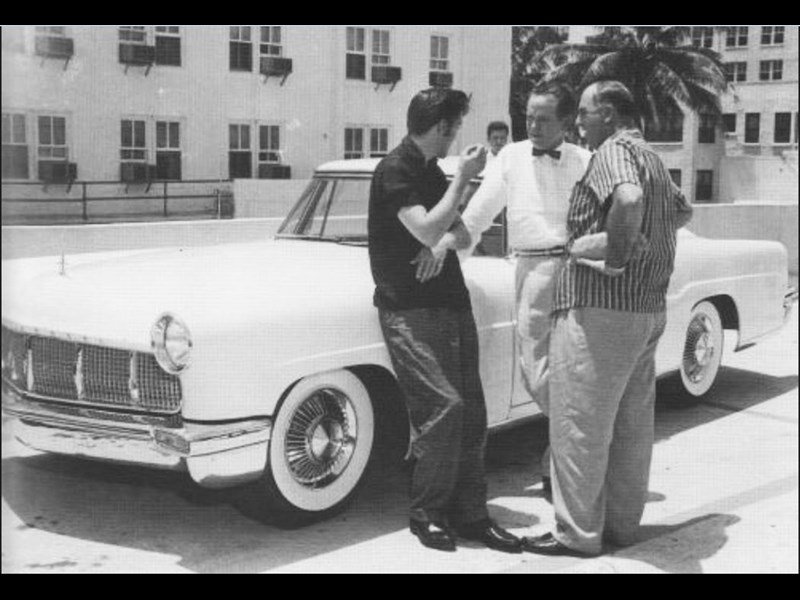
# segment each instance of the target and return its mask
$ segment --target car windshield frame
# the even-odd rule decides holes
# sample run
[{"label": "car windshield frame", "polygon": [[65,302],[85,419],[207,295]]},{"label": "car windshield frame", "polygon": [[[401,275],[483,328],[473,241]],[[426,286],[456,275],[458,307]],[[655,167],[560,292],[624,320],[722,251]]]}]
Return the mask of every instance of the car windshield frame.
[{"label": "car windshield frame", "polygon": [[[312,178],[277,230],[275,238],[339,243],[364,246],[368,244],[368,234],[366,226],[369,200],[369,188],[372,180],[372,172],[348,171],[317,171]],[[336,203],[344,202],[342,193],[346,188],[347,183],[356,184],[350,186],[350,192],[355,191],[358,210],[353,214],[338,215]],[[468,185],[460,201],[462,211],[482,182],[482,178],[475,178]],[[347,232],[348,219],[363,220],[364,227],[356,233]],[[494,227],[503,230],[498,232],[502,236],[501,243],[505,249],[505,228],[504,215],[499,216]],[[332,232],[329,225],[335,219],[341,219],[341,231]],[[367,188],[358,190],[359,185]],[[448,181],[452,181],[452,177],[448,177]]]}]

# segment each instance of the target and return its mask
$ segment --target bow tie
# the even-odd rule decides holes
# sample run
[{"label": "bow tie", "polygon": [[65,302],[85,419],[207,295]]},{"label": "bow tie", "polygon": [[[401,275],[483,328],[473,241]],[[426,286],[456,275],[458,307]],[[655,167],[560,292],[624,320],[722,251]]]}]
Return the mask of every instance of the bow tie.
[{"label": "bow tie", "polygon": [[551,156],[554,160],[559,160],[561,156],[561,152],[557,150],[550,149],[550,150],[539,149],[534,147],[532,153],[534,157],[542,156],[543,155],[547,155]]}]

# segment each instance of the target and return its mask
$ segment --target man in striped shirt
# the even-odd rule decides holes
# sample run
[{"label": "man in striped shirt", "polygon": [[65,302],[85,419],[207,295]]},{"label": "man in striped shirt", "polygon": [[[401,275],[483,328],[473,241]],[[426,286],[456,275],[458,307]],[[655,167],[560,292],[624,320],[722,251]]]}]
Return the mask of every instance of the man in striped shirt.
[{"label": "man in striped shirt", "polygon": [[550,353],[550,440],[552,448],[553,503],[556,515],[556,530],[541,537],[524,539],[525,550],[545,554],[599,554],[604,540],[621,546],[631,542],[640,522],[647,494],[654,425],[655,381],[655,349],[665,326],[666,293],[674,262],[677,230],[691,219],[691,208],[671,179],[665,166],[644,140],[636,125],[638,119],[635,102],[629,90],[620,82],[606,81],[590,85],[581,96],[577,122],[595,152],[586,173],[573,190],[567,221],[571,257],[560,274],[556,287]]}]

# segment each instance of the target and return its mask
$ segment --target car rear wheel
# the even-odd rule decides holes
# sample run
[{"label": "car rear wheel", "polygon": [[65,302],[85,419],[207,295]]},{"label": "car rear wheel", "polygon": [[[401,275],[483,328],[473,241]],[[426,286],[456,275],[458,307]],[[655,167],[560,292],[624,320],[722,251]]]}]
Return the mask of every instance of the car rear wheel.
[{"label": "car rear wheel", "polygon": [[361,482],[372,452],[375,418],[369,394],[361,380],[351,372],[341,370],[312,376],[299,381],[287,395],[274,421],[266,470],[261,479],[243,489],[244,510],[251,516],[279,525],[295,526],[332,515],[345,506]]},{"label": "car rear wheel", "polygon": [[681,386],[677,391],[676,401],[687,403],[692,403],[700,401],[707,396],[715,381],[721,364],[724,342],[724,332],[719,312],[712,302],[704,301],[696,305],[692,311],[685,335],[684,347],[679,372]]}]

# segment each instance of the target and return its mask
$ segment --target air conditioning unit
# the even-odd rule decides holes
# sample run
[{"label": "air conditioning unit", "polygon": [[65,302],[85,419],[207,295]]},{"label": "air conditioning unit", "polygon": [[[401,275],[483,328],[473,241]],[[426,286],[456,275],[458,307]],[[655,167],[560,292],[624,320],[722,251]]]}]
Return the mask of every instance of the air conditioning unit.
[{"label": "air conditioning unit", "polygon": [[74,53],[74,42],[72,38],[56,36],[37,36],[35,40],[35,54],[39,56],[54,58],[62,58],[67,59],[72,57]]},{"label": "air conditioning unit", "polygon": [[395,84],[402,79],[402,69],[399,67],[383,65],[372,66],[372,82],[380,84]]},{"label": "air conditioning unit", "polygon": [[155,59],[155,47],[146,45],[125,43],[119,44],[119,62],[127,65],[144,66],[148,66],[153,64]]},{"label": "air conditioning unit", "polygon": [[429,74],[429,83],[430,87],[450,88],[453,84],[453,75],[451,72],[435,71],[431,71]]},{"label": "air conditioning unit", "polygon": [[260,59],[260,74],[268,76],[284,76],[292,73],[293,69],[292,59],[288,58],[272,56],[262,56]]},{"label": "air conditioning unit", "polygon": [[291,168],[289,165],[275,164],[260,164],[258,167],[258,179],[291,179]]},{"label": "air conditioning unit", "polygon": [[150,181],[154,178],[155,172],[155,166],[139,162],[122,162],[120,166],[120,181],[127,183],[142,183]]},{"label": "air conditioning unit", "polygon": [[40,160],[38,164],[38,174],[39,180],[45,183],[68,183],[77,179],[77,164],[63,161]]}]

